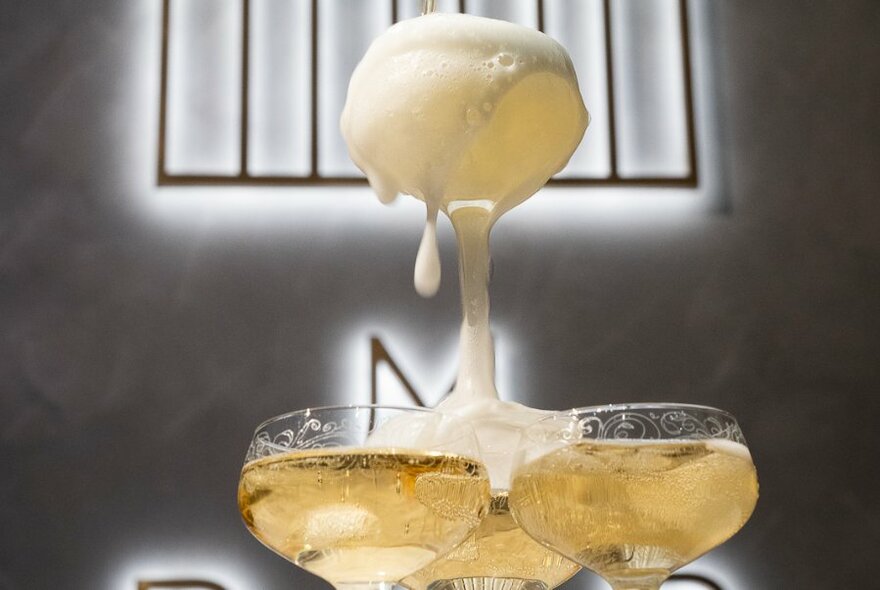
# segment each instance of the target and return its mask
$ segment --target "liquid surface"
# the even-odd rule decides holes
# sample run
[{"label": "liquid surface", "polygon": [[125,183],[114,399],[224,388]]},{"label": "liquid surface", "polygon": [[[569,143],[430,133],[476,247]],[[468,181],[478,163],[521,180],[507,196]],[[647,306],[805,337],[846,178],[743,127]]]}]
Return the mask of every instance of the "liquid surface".
[{"label": "liquid surface", "polygon": [[433,581],[450,580],[442,587],[449,590],[470,590],[474,588],[493,588],[487,583],[476,584],[471,578],[483,578],[488,577],[505,579],[503,587],[507,590],[517,590],[525,587],[534,588],[539,584],[515,585],[510,579],[540,582],[545,588],[554,588],[575,574],[581,567],[539,544],[525,533],[514,520],[508,505],[507,493],[498,493],[493,495],[490,511],[483,519],[478,529],[462,544],[450,553],[434,562],[430,566],[403,580],[403,584],[414,590],[425,590]]},{"label": "liquid surface", "polygon": [[427,565],[462,541],[478,524],[485,513],[489,499],[488,476],[483,464],[455,455],[414,451],[401,452],[378,449],[320,449],[278,455],[251,462],[243,469],[239,490],[239,508],[247,526],[267,546],[298,565],[334,584],[399,580]]},{"label": "liquid surface", "polygon": [[511,502],[515,517],[532,536],[610,580],[659,574],[664,576],[722,543],[738,531],[748,519],[756,503],[758,490],[755,470],[746,447],[726,441],[673,441],[654,444],[633,444],[594,441],[578,443],[552,453],[523,466],[514,475]]}]

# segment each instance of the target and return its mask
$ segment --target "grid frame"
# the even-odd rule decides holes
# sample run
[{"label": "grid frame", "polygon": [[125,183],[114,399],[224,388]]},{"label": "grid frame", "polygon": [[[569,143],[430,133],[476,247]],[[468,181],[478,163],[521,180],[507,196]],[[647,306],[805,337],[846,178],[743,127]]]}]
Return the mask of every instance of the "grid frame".
[{"label": "grid frame", "polygon": [[[319,107],[319,76],[320,58],[318,32],[319,28],[319,0],[310,0],[310,116],[310,157],[308,174],[300,175],[251,174],[249,168],[250,53],[251,37],[250,26],[251,0],[241,0],[241,65],[239,131],[239,169],[237,174],[204,174],[170,173],[167,166],[168,97],[170,58],[171,0],[162,0],[160,79],[156,180],[157,186],[362,186],[368,183],[362,175],[328,175],[320,173]],[[690,38],[690,19],[687,0],[677,0],[684,95],[686,153],[688,169],[687,174],[675,176],[642,175],[624,176],[620,174],[615,89],[612,14],[612,0],[602,0],[604,17],[604,42],[607,104],[609,120],[608,137],[609,174],[603,177],[570,175],[552,178],[547,184],[551,186],[586,187],[627,187],[696,188],[700,185],[695,117],[693,71]],[[544,31],[546,19],[545,0],[535,0],[537,30]],[[389,0],[391,23],[399,21],[398,0]],[[459,12],[467,13],[467,0],[458,0]]]}]

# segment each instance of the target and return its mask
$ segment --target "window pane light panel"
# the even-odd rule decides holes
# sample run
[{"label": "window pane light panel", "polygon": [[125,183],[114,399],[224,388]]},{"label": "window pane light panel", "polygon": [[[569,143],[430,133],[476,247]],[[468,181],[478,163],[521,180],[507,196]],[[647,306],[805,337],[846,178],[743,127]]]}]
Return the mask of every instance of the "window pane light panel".
[{"label": "window pane light panel", "polygon": [[331,176],[356,176],[361,174],[350,158],[338,125],[345,101],[349,80],[354,69],[372,41],[391,25],[391,2],[387,0],[323,0],[319,2],[318,37],[319,54],[318,82],[319,174]]},{"label": "window pane light panel", "polygon": [[248,172],[257,175],[308,175],[310,171],[311,148],[310,141],[310,118],[311,4],[308,0],[250,0],[250,77],[249,130],[248,141],[249,147]]},{"label": "window pane light panel", "polygon": [[[419,15],[422,0],[163,0],[162,59],[157,177],[158,185],[328,185],[365,184],[365,179],[349,158],[338,124],[351,73],[371,42],[395,21]],[[544,30],[567,47],[577,70],[582,91],[593,118],[589,132],[569,164],[551,183],[572,186],[697,186],[697,157],[690,59],[687,0],[438,0],[438,10],[502,18]]]},{"label": "window pane light panel", "polygon": [[237,174],[239,167],[239,124],[240,112],[241,13],[238,0],[174,0],[169,3],[170,14],[167,113],[167,170],[172,173],[194,173]]},{"label": "window pane light panel", "polygon": [[587,134],[570,161],[568,167],[559,174],[559,178],[571,178],[586,177],[596,179],[608,178],[611,174],[610,149],[610,115],[608,105],[606,55],[606,38],[604,28],[604,6],[602,0],[545,0],[545,31],[565,46],[570,54],[576,70],[581,91],[592,118]]},{"label": "window pane light panel", "polygon": [[617,118],[619,174],[624,177],[645,175],[666,176],[683,176],[689,172],[682,45],[675,41],[681,38],[681,24],[678,11],[679,0],[613,0],[612,7],[613,69]]}]

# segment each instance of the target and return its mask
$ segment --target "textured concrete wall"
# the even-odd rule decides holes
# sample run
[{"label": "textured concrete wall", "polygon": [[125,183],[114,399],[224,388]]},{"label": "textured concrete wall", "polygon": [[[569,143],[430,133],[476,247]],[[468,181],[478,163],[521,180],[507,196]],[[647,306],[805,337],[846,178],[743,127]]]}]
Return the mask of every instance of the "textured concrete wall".
[{"label": "textured concrete wall", "polygon": [[[448,230],[444,244],[445,284],[437,301],[421,302],[408,286],[418,236],[417,213],[411,208],[384,211],[364,193],[341,196],[356,212],[336,208],[319,222],[315,204],[338,195],[306,195],[307,203],[260,212],[215,211],[184,193],[156,191],[153,180],[158,54],[158,0],[4,0],[0,5],[0,462],[0,589],[11,590],[125,588],[132,577],[174,574],[242,580],[233,590],[324,587],[258,546],[240,524],[233,496],[250,430],[263,418],[295,407],[346,400],[352,332],[374,328],[408,359],[410,372],[431,371],[433,351],[449,352],[457,333],[457,296]],[[729,210],[628,222],[580,216],[555,232],[549,222],[530,224],[528,208],[499,227],[495,239],[494,316],[511,365],[505,380],[507,397],[555,408],[609,401],[672,400],[719,405],[740,416],[759,469],[762,498],[746,530],[694,570],[718,572],[736,590],[867,588],[877,583],[872,560],[880,541],[880,481],[876,469],[880,440],[880,130],[880,4],[876,0],[724,1],[710,3]],[[256,193],[253,199],[276,201],[286,195]]]}]

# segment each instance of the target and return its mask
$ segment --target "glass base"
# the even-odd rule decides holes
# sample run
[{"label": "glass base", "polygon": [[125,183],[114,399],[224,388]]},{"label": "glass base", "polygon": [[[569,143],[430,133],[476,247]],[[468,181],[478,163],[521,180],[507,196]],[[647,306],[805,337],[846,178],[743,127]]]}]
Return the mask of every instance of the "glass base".
[{"label": "glass base", "polygon": [[462,578],[434,581],[428,586],[427,590],[549,590],[547,585],[541,581],[511,578],[472,577],[470,578]]},{"label": "glass base", "polygon": [[619,578],[605,580],[612,586],[613,590],[658,590],[668,577],[669,573],[655,574],[646,573],[643,575],[635,575]]}]

